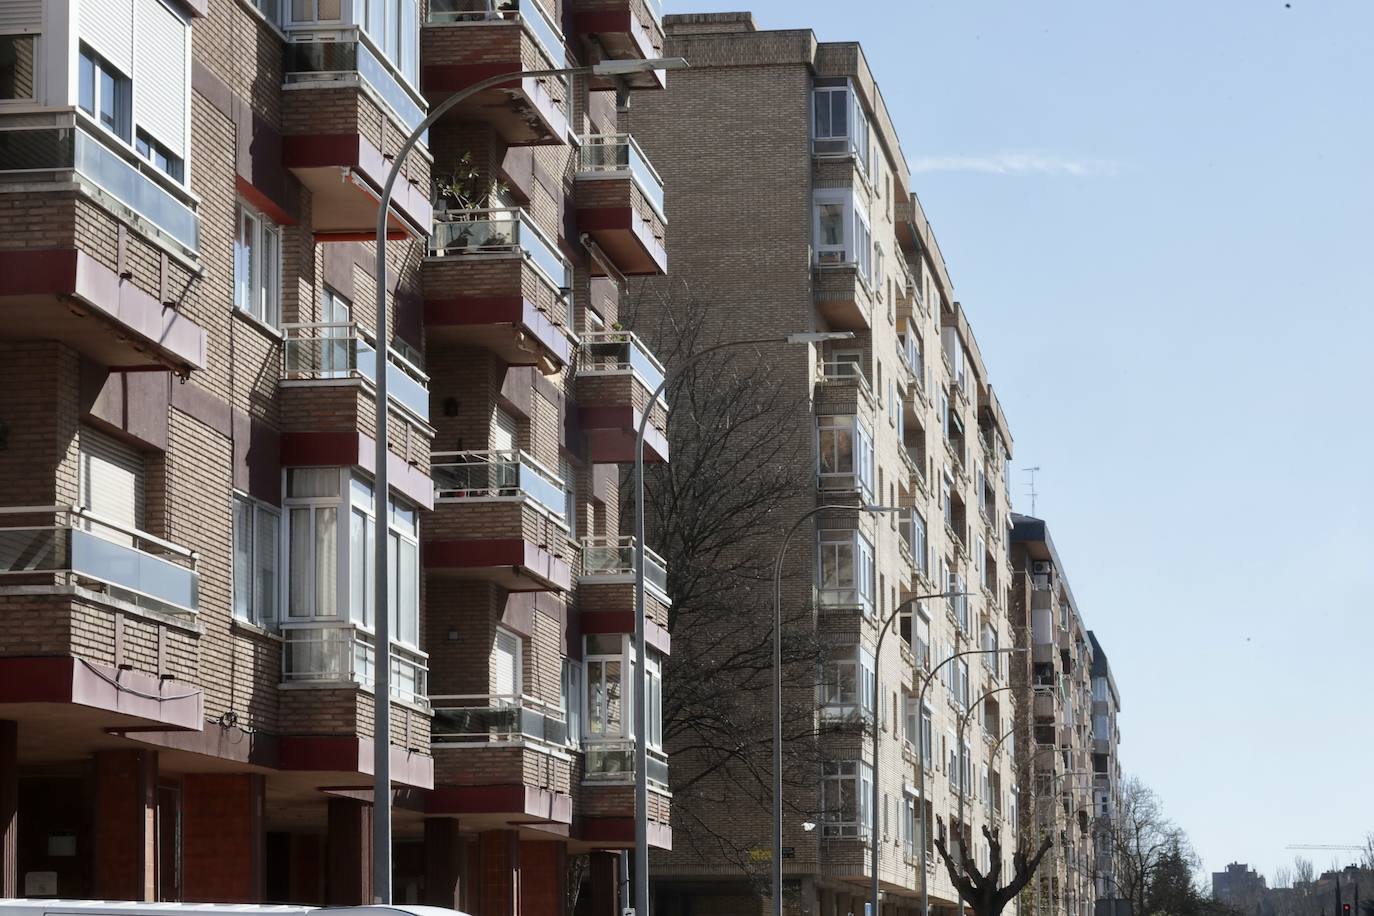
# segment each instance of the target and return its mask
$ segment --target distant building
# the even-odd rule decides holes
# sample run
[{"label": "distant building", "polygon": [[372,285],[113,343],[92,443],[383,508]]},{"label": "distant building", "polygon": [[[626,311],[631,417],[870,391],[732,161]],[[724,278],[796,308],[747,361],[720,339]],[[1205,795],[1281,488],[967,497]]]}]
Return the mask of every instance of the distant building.
[{"label": "distant building", "polygon": [[1222,872],[1214,872],[1212,876],[1212,887],[1213,899],[1218,902],[1248,910],[1255,906],[1267,890],[1266,879],[1243,863],[1230,863]]}]

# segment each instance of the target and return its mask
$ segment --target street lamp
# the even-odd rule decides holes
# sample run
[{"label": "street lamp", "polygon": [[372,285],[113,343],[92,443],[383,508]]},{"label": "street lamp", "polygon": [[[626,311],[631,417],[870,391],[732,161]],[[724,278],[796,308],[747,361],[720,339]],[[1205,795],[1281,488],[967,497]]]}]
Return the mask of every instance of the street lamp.
[{"label": "street lamp", "polygon": [[[456,104],[482,91],[516,79],[588,75],[615,79],[641,72],[687,68],[687,60],[680,58],[659,58],[642,60],[609,60],[589,66],[509,72],[484,79],[458,92],[436,105],[403,142],[384,181],[378,205],[375,265],[377,367],[375,373],[375,405],[374,514],[379,526],[388,516],[387,371],[389,367],[389,338],[386,299],[386,242],[391,195],[404,162],[427,129]],[[374,903],[392,903],[390,739],[390,681],[391,641],[389,611],[388,539],[384,532],[375,539],[374,606],[377,610],[374,661]]]},{"label": "street lamp", "polygon": [[815,506],[801,515],[787,531],[780,546],[775,564],[774,578],[773,643],[774,705],[773,779],[774,829],[772,858],[773,904],[775,916],[782,916],[782,866],[781,862],[783,837],[782,772],[782,732],[783,708],[781,583],[783,562],[791,539],[804,523],[819,513],[827,511],[858,511],[871,514],[905,511],[900,507],[869,505],[858,506],[837,504]]},{"label": "street lamp", "polygon": [[[921,808],[919,823],[919,844],[921,868],[921,916],[930,916],[928,882],[925,859],[927,840],[926,811],[926,761],[923,753],[918,767],[919,793]],[[934,667],[924,680],[919,696],[918,707],[923,707],[926,691],[942,667],[957,659],[971,655],[1016,654],[1028,652],[1026,647],[1009,647],[998,649],[965,650],[953,653]],[[876,912],[877,900],[876,879],[874,885],[874,907]]]},{"label": "street lamp", "polygon": [[[710,353],[733,347],[769,344],[808,344],[854,338],[854,332],[811,332],[776,337],[728,341],[710,346],[688,356],[667,373],[649,399],[638,426],[634,450],[634,474],[636,499],[635,526],[635,650],[639,663],[634,670],[633,705],[636,738],[635,747],[635,909],[637,916],[648,916],[647,775],[647,720],[645,706],[646,647],[645,642],[645,528],[644,441],[653,405],[672,382],[688,368]],[[775,875],[780,867],[778,857],[780,847],[774,854]],[[775,664],[780,655],[779,645],[775,640]],[[781,832],[780,812],[778,808],[778,836]],[[781,750],[774,750],[776,759]]]}]

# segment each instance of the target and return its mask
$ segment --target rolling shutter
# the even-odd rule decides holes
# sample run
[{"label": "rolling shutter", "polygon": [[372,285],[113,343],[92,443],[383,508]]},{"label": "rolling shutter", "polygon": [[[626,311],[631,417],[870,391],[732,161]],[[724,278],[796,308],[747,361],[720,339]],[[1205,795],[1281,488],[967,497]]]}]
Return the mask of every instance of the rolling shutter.
[{"label": "rolling shutter", "polygon": [[8,0],[0,5],[0,33],[11,34],[38,33],[42,31],[42,0]]},{"label": "rolling shutter", "polygon": [[[104,519],[127,527],[142,530],[144,519],[144,469],[142,456],[134,449],[89,427],[83,426],[80,431],[80,472],[79,485],[81,505]],[[121,542],[128,541],[127,537],[97,525],[92,528],[93,532]]]},{"label": "rolling shutter", "polygon": [[515,451],[518,447],[518,429],[516,420],[504,411],[498,408],[495,412],[493,427],[493,451]]},{"label": "rolling shutter", "polygon": [[495,635],[491,658],[491,688],[494,695],[516,698],[521,694],[519,675],[519,638],[511,631],[498,628]]},{"label": "rolling shutter", "polygon": [[133,0],[80,0],[79,28],[81,40],[87,43],[119,71],[127,76],[133,77]]},{"label": "rolling shutter", "polygon": [[135,35],[133,85],[135,123],[177,156],[185,159],[185,141],[187,94],[187,60],[190,32],[185,20],[159,0],[134,0],[137,14]]}]

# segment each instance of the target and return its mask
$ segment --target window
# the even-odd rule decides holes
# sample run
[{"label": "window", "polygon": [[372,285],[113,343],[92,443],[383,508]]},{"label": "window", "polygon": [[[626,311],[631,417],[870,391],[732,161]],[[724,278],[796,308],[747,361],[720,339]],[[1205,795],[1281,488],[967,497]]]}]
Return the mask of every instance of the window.
[{"label": "window", "polygon": [[234,250],[235,292],[235,306],[272,327],[280,327],[280,309],[281,244],[279,227],[262,214],[240,201],[238,208],[238,226]]},{"label": "window", "polygon": [[885,281],[884,266],[884,254],[881,244],[875,243],[873,247],[872,273],[870,280],[870,287],[879,293],[880,298]]},{"label": "window", "polygon": [[873,785],[871,768],[865,763],[857,761],[833,761],[825,763],[822,779],[821,805],[822,809],[823,837],[867,837],[873,826],[872,795]]},{"label": "window", "polygon": [[314,22],[337,21],[342,18],[342,0],[291,0],[291,18],[293,22]]},{"label": "window", "polygon": [[130,138],[131,81],[87,46],[81,45],[78,72],[78,100],[80,108],[95,119],[108,131],[127,142]]},{"label": "window", "polygon": [[36,100],[36,72],[35,59],[37,35],[0,35],[0,101]]},{"label": "window", "polygon": [[837,416],[823,416],[818,418],[820,467],[819,471],[821,487],[827,489],[858,489],[871,499],[873,491],[874,463],[873,436],[860,419],[853,415]]},{"label": "window", "polygon": [[169,152],[167,148],[154,139],[144,131],[140,129],[136,134],[135,148],[139,155],[153,164],[157,168],[165,174],[179,182],[183,180],[184,168],[182,159]]},{"label": "window", "polygon": [[561,705],[565,715],[568,743],[573,746],[580,745],[583,725],[583,707],[584,695],[582,689],[582,665],[571,659],[563,658],[562,665]]},{"label": "window", "polygon": [[969,661],[965,658],[957,660],[954,664],[954,682],[952,686],[953,699],[957,707],[962,711],[968,711],[970,699]]},{"label": "window", "polygon": [[876,668],[873,655],[860,647],[852,654],[829,661],[823,665],[821,711],[823,718],[842,719],[862,715],[867,718],[875,714]]},{"label": "window", "polygon": [[559,474],[564,486],[564,517],[569,531],[575,539],[577,535],[577,526],[576,511],[577,507],[576,470],[567,458],[560,458]]},{"label": "window", "polygon": [[903,799],[902,837],[905,854],[909,857],[913,855],[915,847],[918,829],[917,820],[917,799],[913,794],[905,793]]},{"label": "window", "polygon": [[816,250],[816,263],[822,265],[847,265],[856,266],[865,283],[870,283],[873,252],[872,238],[868,223],[852,189],[821,189],[814,192],[814,242]]},{"label": "window", "polygon": [[813,95],[813,107],[814,113],[813,132],[815,152],[828,152],[846,149],[849,134],[848,130],[851,96],[847,86],[815,88]]},{"label": "window", "polygon": [[873,613],[875,581],[874,555],[872,545],[856,531],[823,530],[819,534],[820,560],[820,599],[822,606],[860,606],[868,616]]},{"label": "window", "polygon": [[620,738],[628,736],[627,716],[628,704],[624,695],[625,639],[622,635],[597,634],[585,636],[586,698],[584,707],[586,734],[589,738]]},{"label": "window", "polygon": [[287,616],[293,620],[340,617],[339,592],[339,546],[338,519],[340,504],[340,470],[336,468],[300,468],[288,470],[286,509],[288,523],[288,599]]},{"label": "window", "polygon": [[645,692],[647,743],[650,748],[659,751],[663,751],[662,712],[662,683],[661,660],[657,654],[651,652],[647,655]]},{"label": "window", "polygon": [[280,512],[264,504],[238,493],[233,495],[233,610],[236,618],[256,625],[271,626],[277,618]]},{"label": "window", "polygon": [[[392,498],[388,508],[388,605],[390,634],[393,641],[418,649],[418,591],[419,569],[418,546],[418,512],[413,508]],[[368,481],[354,477],[349,480],[350,499],[348,543],[349,565],[349,617],[356,623],[366,628],[375,627],[375,541],[376,535],[374,489]]]}]

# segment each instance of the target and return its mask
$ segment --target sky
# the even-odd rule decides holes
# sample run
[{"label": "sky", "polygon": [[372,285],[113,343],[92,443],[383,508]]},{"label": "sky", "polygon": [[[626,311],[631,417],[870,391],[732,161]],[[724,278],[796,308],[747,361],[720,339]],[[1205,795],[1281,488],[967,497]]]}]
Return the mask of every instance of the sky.
[{"label": "sky", "polygon": [[[896,125],[903,150],[1015,437],[1014,509],[1029,512],[1025,468],[1039,465],[1037,513],[1047,520],[1087,624],[1104,643],[1122,695],[1122,766],[1154,788],[1211,871],[1241,860],[1269,875],[1296,856],[1289,844],[1360,844],[1374,825],[1370,681],[1374,674],[1374,563],[1371,395],[1374,379],[1374,3],[1369,0],[860,0],[756,0],[752,3],[669,0],[667,12],[752,9],[761,28],[812,28],[823,41],[861,41]],[[1322,868],[1356,853],[1302,852]]]}]

